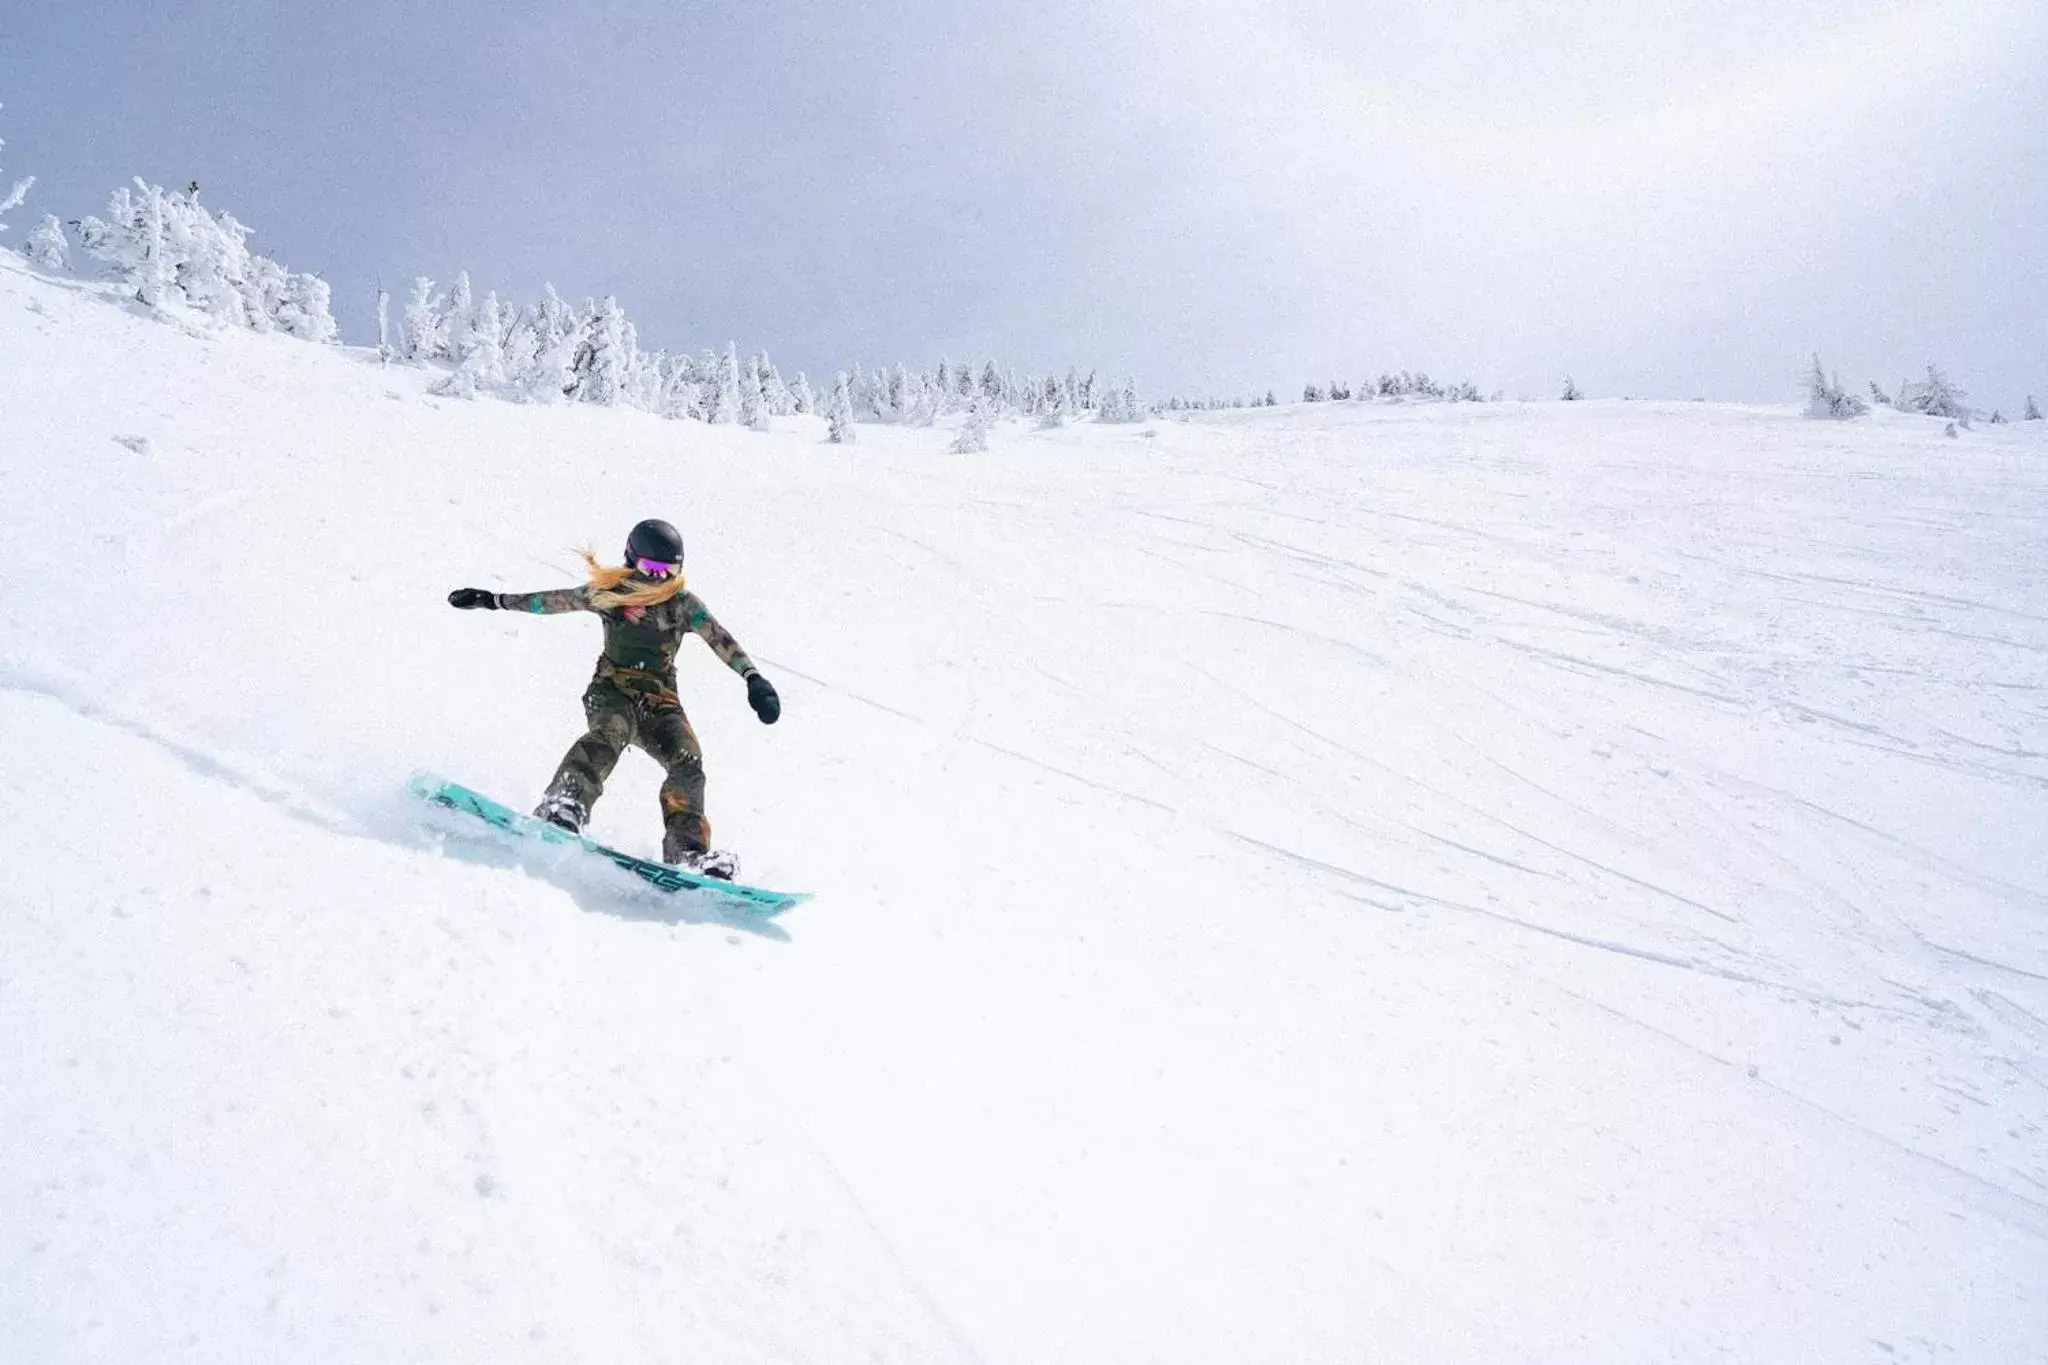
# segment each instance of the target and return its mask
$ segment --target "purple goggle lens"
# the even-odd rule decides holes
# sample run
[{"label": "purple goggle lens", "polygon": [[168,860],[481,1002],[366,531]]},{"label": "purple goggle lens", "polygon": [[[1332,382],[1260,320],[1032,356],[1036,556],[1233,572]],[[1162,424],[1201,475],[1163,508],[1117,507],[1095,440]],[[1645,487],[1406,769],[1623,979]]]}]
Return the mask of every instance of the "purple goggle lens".
[{"label": "purple goggle lens", "polygon": [[634,561],[638,571],[652,577],[666,577],[677,571],[679,564],[643,558],[639,558]]}]

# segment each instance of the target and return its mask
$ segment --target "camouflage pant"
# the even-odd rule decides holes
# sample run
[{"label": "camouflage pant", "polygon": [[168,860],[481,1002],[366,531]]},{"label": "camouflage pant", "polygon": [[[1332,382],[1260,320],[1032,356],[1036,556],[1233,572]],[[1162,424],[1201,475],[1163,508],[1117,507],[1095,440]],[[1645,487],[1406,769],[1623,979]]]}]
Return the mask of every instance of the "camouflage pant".
[{"label": "camouflage pant", "polygon": [[603,661],[582,699],[589,731],[571,746],[550,782],[542,807],[568,799],[586,816],[603,792],[604,784],[627,747],[636,744],[667,769],[660,797],[664,820],[664,860],[674,862],[684,853],[708,850],[710,830],[704,815],[705,778],[699,744],[669,677],[653,672],[618,667]]}]

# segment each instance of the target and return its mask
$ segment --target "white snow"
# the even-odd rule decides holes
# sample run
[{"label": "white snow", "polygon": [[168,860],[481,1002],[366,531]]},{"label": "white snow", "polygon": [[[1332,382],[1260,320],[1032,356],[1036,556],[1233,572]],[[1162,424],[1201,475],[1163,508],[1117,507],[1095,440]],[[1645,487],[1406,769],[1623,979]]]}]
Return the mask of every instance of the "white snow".
[{"label": "white snow", "polygon": [[[274,336],[173,325],[0,257],[0,1358],[25,1361],[2019,1361],[2048,1355],[2048,423],[1969,431],[1886,410],[1849,423],[1705,404],[1315,405],[1122,426],[994,427],[986,455],[950,455],[951,429],[871,427],[833,447],[819,418],[776,418],[772,435],[609,411],[432,398],[429,373]],[[754,879],[819,895],[762,932],[411,801],[403,781],[428,767],[525,806],[578,731],[594,623],[448,610],[450,587],[552,587],[649,514],[684,528],[691,581],[782,689],[784,720],[763,728],[708,650],[686,653],[682,688],[708,755],[713,826]],[[629,755],[595,820],[599,837],[656,854],[655,766]]]}]

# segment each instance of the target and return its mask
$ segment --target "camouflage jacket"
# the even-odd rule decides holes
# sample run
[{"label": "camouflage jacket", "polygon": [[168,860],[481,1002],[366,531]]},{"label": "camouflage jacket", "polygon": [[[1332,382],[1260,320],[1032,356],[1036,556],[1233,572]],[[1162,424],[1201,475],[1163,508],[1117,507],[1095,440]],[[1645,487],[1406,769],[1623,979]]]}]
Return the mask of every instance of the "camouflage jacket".
[{"label": "camouflage jacket", "polygon": [[673,674],[675,656],[686,634],[697,634],[731,669],[745,677],[758,671],[735,638],[719,624],[699,597],[686,589],[664,603],[644,608],[599,610],[591,605],[592,586],[588,585],[526,593],[498,593],[499,608],[546,615],[589,610],[600,616],[604,627],[603,657],[617,667]]}]

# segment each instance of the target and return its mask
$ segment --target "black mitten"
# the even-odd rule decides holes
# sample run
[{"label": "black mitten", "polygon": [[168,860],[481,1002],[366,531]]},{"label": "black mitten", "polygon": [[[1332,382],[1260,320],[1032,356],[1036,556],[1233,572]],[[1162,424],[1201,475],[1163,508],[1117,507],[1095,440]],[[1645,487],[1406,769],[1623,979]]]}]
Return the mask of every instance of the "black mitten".
[{"label": "black mitten", "polygon": [[764,676],[757,672],[747,675],[748,702],[763,724],[774,724],[779,717],[781,708],[777,692]]},{"label": "black mitten", "polygon": [[495,592],[472,588],[458,588],[448,595],[449,605],[459,609],[499,609],[499,603]]}]

